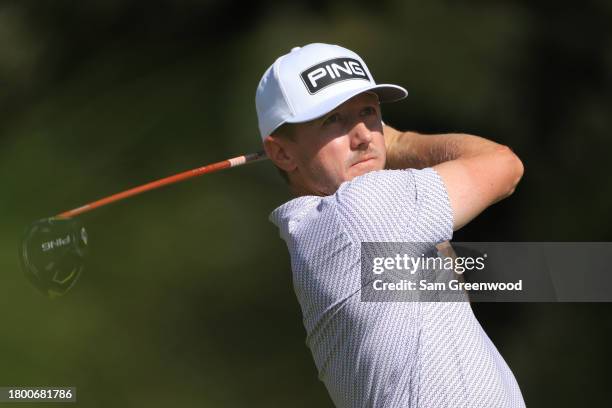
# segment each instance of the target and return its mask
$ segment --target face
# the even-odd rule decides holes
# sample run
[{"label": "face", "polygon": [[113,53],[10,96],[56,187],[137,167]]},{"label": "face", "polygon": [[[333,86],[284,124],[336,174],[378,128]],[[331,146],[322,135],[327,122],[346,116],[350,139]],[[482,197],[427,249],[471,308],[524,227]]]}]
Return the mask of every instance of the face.
[{"label": "face", "polygon": [[382,127],[380,109],[377,94],[367,92],[356,96],[320,118],[309,122],[293,125],[293,138],[278,140],[285,156],[279,162],[274,158],[281,157],[268,149],[268,154],[277,165],[289,173],[294,189],[303,194],[320,195],[329,195],[334,193],[342,183],[370,171],[383,169],[385,165],[385,145]]}]

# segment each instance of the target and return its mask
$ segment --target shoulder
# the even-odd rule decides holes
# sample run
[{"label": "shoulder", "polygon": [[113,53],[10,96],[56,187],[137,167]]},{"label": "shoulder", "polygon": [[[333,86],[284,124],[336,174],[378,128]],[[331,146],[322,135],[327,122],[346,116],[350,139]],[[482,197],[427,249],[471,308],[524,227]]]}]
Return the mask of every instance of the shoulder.
[{"label": "shoulder", "polygon": [[308,214],[320,206],[323,197],[313,196],[302,196],[293,199],[280,206],[270,213],[269,220],[278,227],[282,235],[288,232],[294,226],[300,223],[303,219],[308,218]]},{"label": "shoulder", "polygon": [[426,168],[419,170],[414,169],[398,170],[381,170],[368,173],[342,184],[334,196],[337,213],[353,236],[362,240],[373,240],[405,237],[404,233],[424,231],[416,235],[414,239],[424,239],[432,234],[423,232],[431,229],[444,231],[433,235],[448,236],[447,225],[452,225],[452,214],[446,189],[441,178],[433,168]]},{"label": "shoulder", "polygon": [[403,183],[408,181],[412,176],[412,170],[408,169],[409,170],[382,170],[372,171],[357,177],[349,181],[342,183],[335,195],[340,195],[357,191],[361,191],[365,193],[369,190],[376,190],[395,183]]},{"label": "shoulder", "polygon": [[335,196],[340,204],[348,200],[359,199],[376,199],[387,198],[391,199],[395,196],[404,199],[418,199],[417,193],[424,194],[431,190],[437,190],[444,189],[444,185],[441,178],[433,168],[426,168],[419,170],[415,169],[383,170],[373,171],[360,176],[350,181],[343,183],[335,194]]}]

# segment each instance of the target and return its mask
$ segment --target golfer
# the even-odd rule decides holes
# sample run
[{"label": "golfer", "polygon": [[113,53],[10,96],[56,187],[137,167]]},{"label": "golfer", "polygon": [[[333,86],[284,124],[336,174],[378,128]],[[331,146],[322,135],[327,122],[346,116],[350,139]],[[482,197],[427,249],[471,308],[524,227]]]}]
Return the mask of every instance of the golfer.
[{"label": "golfer", "polygon": [[454,231],[464,226],[492,204],[511,195],[523,174],[523,164],[509,148],[480,137],[463,134],[427,135],[398,131],[383,123],[379,103],[397,101],[407,96],[407,90],[396,85],[376,84],[364,61],[356,53],[336,45],[315,43],[293,49],[276,60],[265,72],[257,88],[256,103],[260,132],[266,153],[285,178],[294,198],[272,212],[270,219],[277,226],[290,251],[294,288],[300,305],[307,334],[306,342],[312,353],[320,377],[337,407],[524,407],[524,401],[513,374],[474,316],[469,302],[361,302],[360,247],[362,242],[425,242],[440,243],[450,240]]}]

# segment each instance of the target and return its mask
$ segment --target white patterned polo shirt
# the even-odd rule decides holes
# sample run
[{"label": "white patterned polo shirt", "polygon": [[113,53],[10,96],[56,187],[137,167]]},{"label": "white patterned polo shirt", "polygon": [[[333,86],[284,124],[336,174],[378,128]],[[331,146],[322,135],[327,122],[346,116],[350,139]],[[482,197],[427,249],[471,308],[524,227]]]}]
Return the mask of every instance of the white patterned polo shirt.
[{"label": "white patterned polo shirt", "polygon": [[469,302],[362,302],[361,296],[360,242],[443,242],[452,238],[452,212],[445,186],[435,170],[428,168],[421,170],[383,170],[370,172],[342,184],[334,194],[327,196],[302,196],[289,201],[272,212],[270,219],[278,228],[290,251],[294,289],[303,314],[307,346],[311,350],[319,375],[337,407],[367,407],[496,408],[525,406],[519,387],[510,369],[475,317]]}]

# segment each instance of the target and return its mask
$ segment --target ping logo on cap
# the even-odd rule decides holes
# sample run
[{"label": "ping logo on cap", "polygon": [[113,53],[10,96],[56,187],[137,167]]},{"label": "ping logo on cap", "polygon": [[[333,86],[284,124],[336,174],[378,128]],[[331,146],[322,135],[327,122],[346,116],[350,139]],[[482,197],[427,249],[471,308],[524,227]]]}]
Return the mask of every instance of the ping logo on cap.
[{"label": "ping logo on cap", "polygon": [[307,89],[310,94],[314,94],[327,87],[338,82],[353,79],[358,79],[371,81],[363,65],[358,60],[351,58],[337,58],[324,61],[309,68],[302,72],[300,76]]}]

